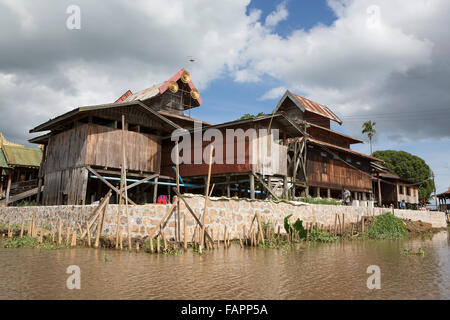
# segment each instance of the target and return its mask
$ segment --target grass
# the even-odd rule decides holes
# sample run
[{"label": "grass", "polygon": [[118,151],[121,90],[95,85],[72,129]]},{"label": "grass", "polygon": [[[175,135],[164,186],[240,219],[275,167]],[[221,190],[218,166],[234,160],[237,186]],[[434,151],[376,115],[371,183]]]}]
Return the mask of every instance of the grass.
[{"label": "grass", "polygon": [[295,199],[295,200],[300,201],[311,204],[315,204],[332,205],[342,205],[342,204],[341,200],[332,199],[324,198],[317,198],[309,196],[305,197],[300,197]]},{"label": "grass", "polygon": [[368,237],[371,239],[395,239],[404,237],[408,233],[401,219],[395,216],[391,212],[387,212],[383,214],[375,217],[374,224],[368,227]]},{"label": "grass", "polygon": [[319,228],[317,228],[312,231],[309,236],[309,241],[314,242],[318,242],[329,243],[334,242],[338,240],[338,237],[337,237],[325,232],[323,229]]},{"label": "grass", "polygon": [[44,237],[42,243],[39,243],[38,239],[28,236],[22,236],[24,237],[6,238],[2,243],[3,248],[36,248],[50,250],[54,250],[64,248],[68,248],[68,245],[65,244],[59,245],[53,242],[49,239]]}]

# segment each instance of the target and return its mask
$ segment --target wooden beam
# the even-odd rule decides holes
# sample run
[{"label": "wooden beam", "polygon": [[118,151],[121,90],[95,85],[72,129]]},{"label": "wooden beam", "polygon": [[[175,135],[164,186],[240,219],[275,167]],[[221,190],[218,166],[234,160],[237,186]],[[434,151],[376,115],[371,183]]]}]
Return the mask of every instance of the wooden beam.
[{"label": "wooden beam", "polygon": [[169,208],[168,210],[161,220],[159,224],[159,231],[158,229],[151,238],[156,238],[161,232],[165,227],[168,219],[170,219],[170,217],[176,205],[177,205],[179,201],[178,197],[172,204]]},{"label": "wooden beam", "polygon": [[[97,177],[103,182],[120,196],[120,191],[110,183],[106,180],[92,168],[89,166],[85,167],[93,174]],[[136,203],[132,201],[133,200],[127,198],[128,200],[131,204],[136,205]]]},{"label": "wooden beam", "polygon": [[153,191],[153,203],[156,203],[157,201],[158,185],[159,177],[156,177],[155,180]]},{"label": "wooden beam", "polygon": [[128,190],[145,182],[153,179],[154,178],[159,176],[159,174],[155,174],[148,176],[145,178],[136,182],[135,182],[132,184],[126,187],[127,191]]},{"label": "wooden beam", "polygon": [[253,176],[257,178],[259,182],[267,189],[265,190],[269,191],[276,200],[279,200],[277,196],[275,194],[266,184],[256,173],[252,173]]},{"label": "wooden beam", "polygon": [[[203,228],[203,226],[201,222],[192,209],[182,195],[178,192],[177,192],[176,188],[173,188],[173,189],[179,198],[185,203],[186,207],[191,214],[194,218],[198,224],[200,228]],[[213,240],[207,231],[205,231],[205,235],[212,244],[214,244]]]}]

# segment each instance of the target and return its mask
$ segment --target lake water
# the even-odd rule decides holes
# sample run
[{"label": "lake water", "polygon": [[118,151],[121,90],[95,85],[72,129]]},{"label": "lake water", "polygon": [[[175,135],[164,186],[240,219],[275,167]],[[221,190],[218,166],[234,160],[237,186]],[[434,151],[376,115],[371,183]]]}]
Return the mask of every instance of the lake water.
[{"label": "lake water", "polygon": [[[220,248],[202,255],[190,251],[176,255],[153,254],[81,248],[51,251],[36,249],[0,249],[0,299],[450,299],[450,258],[448,230],[434,235],[432,239],[411,239],[391,241],[343,241],[331,244],[302,244],[292,249],[274,249],[242,248],[234,244],[228,249]],[[69,290],[66,286],[66,268],[70,265],[79,265],[81,272],[81,290]],[[378,265],[381,271],[381,289],[369,290],[366,284],[369,275],[366,271],[369,265]],[[416,253],[420,248],[425,252],[424,256],[403,254],[403,249],[410,249]]]}]

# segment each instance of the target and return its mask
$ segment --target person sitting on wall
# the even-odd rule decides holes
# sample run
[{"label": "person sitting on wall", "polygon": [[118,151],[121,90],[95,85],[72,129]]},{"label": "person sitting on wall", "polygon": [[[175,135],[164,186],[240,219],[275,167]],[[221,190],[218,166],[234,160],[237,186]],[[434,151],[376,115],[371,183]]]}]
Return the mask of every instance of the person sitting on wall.
[{"label": "person sitting on wall", "polygon": [[348,206],[350,205],[351,201],[351,192],[347,189],[346,188],[343,195],[344,199],[344,204]]},{"label": "person sitting on wall", "polygon": [[400,209],[406,209],[406,203],[404,199],[400,202]]}]

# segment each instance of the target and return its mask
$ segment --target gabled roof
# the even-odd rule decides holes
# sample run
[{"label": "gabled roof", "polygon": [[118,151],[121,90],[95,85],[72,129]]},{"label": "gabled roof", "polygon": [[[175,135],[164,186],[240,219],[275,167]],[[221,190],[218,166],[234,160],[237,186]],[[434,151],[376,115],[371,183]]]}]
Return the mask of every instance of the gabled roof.
[{"label": "gabled roof", "polygon": [[[186,70],[182,68],[169,79],[168,80],[133,94],[129,90],[120,97],[116,102],[128,102],[136,100],[140,100],[143,101],[157,96],[163,93],[168,90],[170,82],[174,81],[178,81]],[[188,83],[189,89],[194,89],[195,86],[191,79]],[[196,100],[200,106],[202,102],[202,98],[199,96]]]},{"label": "gabled roof", "polygon": [[27,148],[18,146],[4,145],[2,147],[3,153],[7,162],[10,167],[20,166],[21,167],[39,167],[41,163],[42,155],[42,150],[35,148]]},{"label": "gabled roof", "polygon": [[179,126],[156,111],[153,110],[138,100],[135,101],[115,103],[80,107],[75,109],[48,121],[34,128],[29,131],[31,133],[43,131],[51,130],[61,124],[71,119],[74,119],[83,114],[86,114],[92,111],[105,110],[105,109],[125,107],[128,106],[134,106],[139,108],[146,113],[151,117],[160,121],[168,125],[172,129],[179,129]]},{"label": "gabled roof", "polygon": [[294,94],[287,90],[274,109],[273,113],[276,113],[285,100],[287,98],[291,99],[295,104],[296,106],[300,108],[302,112],[307,111],[316,114],[334,121],[342,125],[342,122],[330,109],[325,106],[313,101],[298,95]]},{"label": "gabled roof", "polygon": [[1,169],[2,168],[9,168],[8,164],[5,157],[2,149],[0,147],[0,173],[2,172]]}]

